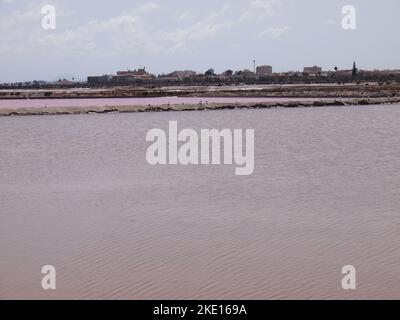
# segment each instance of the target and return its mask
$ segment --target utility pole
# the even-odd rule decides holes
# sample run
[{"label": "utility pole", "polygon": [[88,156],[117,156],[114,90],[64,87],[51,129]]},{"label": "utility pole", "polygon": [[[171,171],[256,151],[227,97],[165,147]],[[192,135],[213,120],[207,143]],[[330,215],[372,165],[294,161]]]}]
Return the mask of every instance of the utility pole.
[{"label": "utility pole", "polygon": [[357,77],[358,73],[358,69],[357,68],[355,60],[353,63],[352,76],[353,78]]},{"label": "utility pole", "polygon": [[256,60],[253,60],[253,65],[254,69],[253,67],[254,73],[256,73]]}]

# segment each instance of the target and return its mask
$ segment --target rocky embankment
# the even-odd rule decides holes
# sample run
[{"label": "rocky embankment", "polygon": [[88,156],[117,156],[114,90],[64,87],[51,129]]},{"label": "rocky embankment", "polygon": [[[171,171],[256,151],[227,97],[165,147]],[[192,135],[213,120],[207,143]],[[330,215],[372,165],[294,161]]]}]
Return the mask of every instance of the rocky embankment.
[{"label": "rocky embankment", "polygon": [[342,99],[321,99],[305,101],[270,102],[236,103],[185,104],[169,105],[143,105],[127,106],[87,107],[53,107],[31,108],[13,108],[9,109],[5,108],[0,109],[0,116],[16,116],[39,115],[55,115],[78,114],[95,114],[118,113],[149,112],[184,111],[228,110],[231,109],[258,109],[281,108],[318,107],[338,106],[359,105],[372,105],[400,103],[400,97],[394,98],[372,98],[362,99],[358,98]]}]

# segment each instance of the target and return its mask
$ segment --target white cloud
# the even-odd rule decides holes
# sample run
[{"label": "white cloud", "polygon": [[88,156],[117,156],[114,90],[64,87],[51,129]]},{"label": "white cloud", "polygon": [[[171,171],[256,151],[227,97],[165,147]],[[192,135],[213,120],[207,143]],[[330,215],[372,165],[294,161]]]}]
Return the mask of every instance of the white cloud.
[{"label": "white cloud", "polygon": [[[14,10],[10,12],[0,12],[0,34],[2,35],[0,41],[0,54],[5,56],[8,55],[12,56],[24,52],[33,37],[37,36],[40,31],[40,7],[32,2],[26,4],[22,10]],[[37,27],[35,29],[35,22]]]},{"label": "white cloud", "polygon": [[182,12],[175,15],[175,16],[178,21],[187,21],[191,19],[192,19],[192,14],[190,12],[186,11],[184,12]]},{"label": "white cloud", "polygon": [[272,16],[276,14],[277,10],[277,6],[280,5],[280,4],[282,0],[256,0],[252,2],[251,2],[247,11],[244,12],[241,16],[240,20],[242,21],[250,19],[263,19],[268,16]]},{"label": "white cloud", "polygon": [[141,6],[136,10],[134,11],[137,13],[145,13],[153,11],[160,9],[160,5],[156,3],[152,2],[150,2],[146,4]]},{"label": "white cloud", "polygon": [[[7,28],[11,30],[19,27],[28,25],[36,21],[40,21],[40,10],[38,6],[31,3],[29,3],[24,10],[16,10],[10,13],[5,14],[0,12],[0,29]],[[6,1],[8,0],[1,0]]]},{"label": "white cloud", "polygon": [[202,41],[214,37],[224,30],[227,30],[232,27],[232,23],[225,21],[219,21],[218,19],[226,14],[230,7],[228,6],[223,6],[216,12],[209,15],[205,18],[185,28],[179,28],[167,33],[163,34],[163,39],[173,44],[173,45],[168,51],[186,50],[190,43]]},{"label": "white cloud", "polygon": [[259,39],[266,39],[264,38],[275,39],[280,38],[288,29],[289,31],[289,27],[286,26],[286,27],[269,28],[259,33],[257,37]]},{"label": "white cloud", "polygon": [[[230,7],[224,5],[218,10],[195,22],[187,22],[187,27],[176,27],[168,30],[154,22],[153,13],[160,9],[160,4],[150,2],[132,11],[103,20],[93,20],[79,26],[71,26],[64,29],[57,29],[51,32],[42,29],[40,24],[41,18],[39,5],[33,2],[22,9],[17,10],[4,16],[0,14],[0,27],[8,31],[1,41],[0,53],[8,56],[19,55],[38,55],[50,53],[54,56],[67,56],[72,59],[84,54],[96,57],[115,56],[119,54],[150,53],[167,53],[192,48],[195,43],[201,42],[218,35],[225,30],[229,29],[232,25],[224,16]],[[191,14],[187,12],[180,16],[181,22],[190,21]],[[57,26],[64,25],[60,22]]]},{"label": "white cloud", "polygon": [[50,52],[54,55],[70,55],[70,57],[75,57],[84,53],[88,53],[99,56],[111,56],[117,53],[129,50],[130,52],[143,51],[150,52],[159,49],[159,46],[155,40],[151,28],[147,25],[145,16],[159,9],[159,5],[155,3],[151,2],[130,12],[123,14],[104,20],[92,20],[81,26],[69,28],[60,31],[56,30],[52,32],[46,31],[40,28],[41,16],[37,6],[30,6],[22,11],[16,11],[10,15],[10,14],[0,21],[1,26],[11,31],[10,33],[8,46],[3,46],[0,52],[4,54],[10,54]]},{"label": "white cloud", "polygon": [[327,19],[322,22],[325,24],[331,25],[336,23],[336,20],[334,19]]}]

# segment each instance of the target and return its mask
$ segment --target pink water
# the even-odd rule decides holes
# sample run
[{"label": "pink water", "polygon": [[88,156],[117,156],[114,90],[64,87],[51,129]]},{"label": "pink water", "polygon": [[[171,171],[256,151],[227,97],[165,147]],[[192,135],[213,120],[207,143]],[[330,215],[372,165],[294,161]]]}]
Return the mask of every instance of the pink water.
[{"label": "pink water", "polygon": [[157,98],[110,98],[88,99],[24,99],[0,100],[0,108],[25,108],[30,107],[34,108],[43,107],[90,107],[119,106],[151,105],[178,104],[221,103],[240,103],[263,102],[303,101],[308,101],[313,99],[305,98],[274,98],[252,97],[182,97],[161,97]]},{"label": "pink water", "polygon": [[[0,298],[147,299],[400,299],[400,105],[388,106],[372,106],[207,112],[56,116],[0,117]],[[168,129],[168,120],[177,120],[180,128],[255,128],[255,170],[253,176],[235,177],[233,166],[150,166],[146,161],[146,133],[153,128]],[[48,264],[55,266],[57,273],[57,291],[44,291],[41,286],[41,267]],[[349,264],[357,268],[357,291],[342,290],[342,267]]]}]

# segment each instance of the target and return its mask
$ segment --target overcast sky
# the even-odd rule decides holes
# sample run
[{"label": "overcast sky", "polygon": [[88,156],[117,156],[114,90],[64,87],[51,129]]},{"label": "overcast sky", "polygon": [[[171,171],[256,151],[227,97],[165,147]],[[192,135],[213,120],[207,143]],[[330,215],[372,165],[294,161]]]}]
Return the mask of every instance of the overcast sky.
[{"label": "overcast sky", "polygon": [[[301,70],[305,66],[319,65],[326,69],[332,69],[336,66],[349,69],[355,59],[360,69],[373,69],[400,68],[399,12],[400,0],[232,0],[156,0],[152,1],[134,0],[114,0],[110,1],[88,0],[0,0],[0,82],[39,80],[54,80],[61,77],[74,77],[84,79],[88,75],[105,74],[128,68],[132,69],[145,66],[149,71],[156,74],[183,69],[191,69],[201,72],[213,67],[218,73],[228,69],[239,70],[252,67],[252,62],[255,58],[258,65],[269,64],[277,71]],[[57,9],[56,30],[43,30],[41,8],[49,3]],[[341,8],[346,5],[352,5],[356,8],[357,18],[356,30],[343,30],[341,23],[343,16]]]}]

